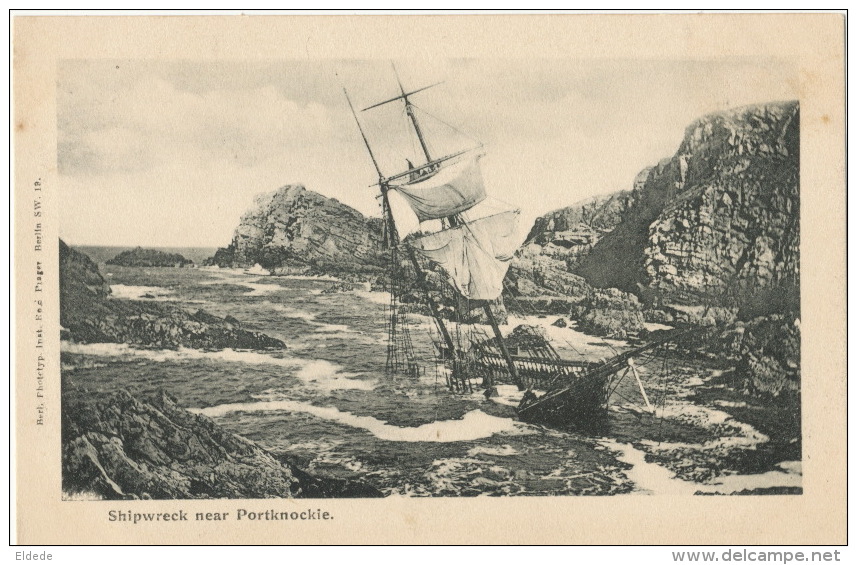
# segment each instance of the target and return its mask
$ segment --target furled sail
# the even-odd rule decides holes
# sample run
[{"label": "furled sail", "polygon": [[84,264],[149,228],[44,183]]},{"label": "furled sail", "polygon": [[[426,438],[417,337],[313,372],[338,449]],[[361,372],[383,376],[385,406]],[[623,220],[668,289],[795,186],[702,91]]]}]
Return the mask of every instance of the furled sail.
[{"label": "furled sail", "polygon": [[494,300],[502,294],[502,284],[510,262],[519,244],[517,233],[519,210],[512,210],[464,223],[456,227],[419,237],[414,238],[411,244],[418,253],[441,266],[448,274],[456,288],[464,297],[475,300]]},{"label": "furled sail", "polygon": [[486,195],[479,162],[480,155],[473,158],[464,159],[456,163],[444,166],[433,175],[391,187],[404,197],[421,222],[429,220],[448,217],[465,211],[485,199]]}]

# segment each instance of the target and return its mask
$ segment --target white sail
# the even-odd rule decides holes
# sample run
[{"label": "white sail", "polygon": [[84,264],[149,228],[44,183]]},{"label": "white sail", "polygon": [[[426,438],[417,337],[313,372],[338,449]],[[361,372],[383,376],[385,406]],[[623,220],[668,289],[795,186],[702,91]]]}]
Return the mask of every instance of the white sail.
[{"label": "white sail", "polygon": [[503,282],[511,260],[519,244],[517,230],[519,210],[504,212],[462,224],[456,227],[413,239],[411,244],[420,254],[439,265],[447,272],[455,287],[464,297],[475,300],[494,300],[501,295]]},{"label": "white sail", "polygon": [[444,166],[436,173],[423,179],[390,186],[404,197],[419,219],[423,221],[448,217],[465,211],[485,199],[486,195],[479,162],[480,155],[473,158],[462,160],[456,163]]}]

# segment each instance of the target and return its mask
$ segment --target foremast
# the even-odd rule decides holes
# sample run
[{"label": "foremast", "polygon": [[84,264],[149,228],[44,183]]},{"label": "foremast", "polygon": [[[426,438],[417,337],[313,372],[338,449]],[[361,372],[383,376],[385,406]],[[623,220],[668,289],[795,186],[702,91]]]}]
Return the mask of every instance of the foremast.
[{"label": "foremast", "polygon": [[[399,246],[399,239],[389,202],[388,192],[390,188],[389,181],[383,175],[350,99],[347,90],[343,88],[344,93],[354,118],[379,179],[378,183],[380,188],[383,212],[387,229],[386,243],[391,249]],[[426,277],[412,249],[407,247],[408,256],[416,272],[417,282],[423,292],[448,351],[454,355],[455,347],[453,340],[440,313],[438,305],[431,295],[426,284]]]}]

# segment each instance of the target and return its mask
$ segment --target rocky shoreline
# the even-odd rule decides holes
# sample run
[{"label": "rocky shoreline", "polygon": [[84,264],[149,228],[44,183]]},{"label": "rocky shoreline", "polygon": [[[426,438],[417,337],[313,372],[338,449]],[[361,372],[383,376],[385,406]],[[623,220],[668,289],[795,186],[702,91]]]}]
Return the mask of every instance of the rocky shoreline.
[{"label": "rocky shoreline", "polygon": [[[66,498],[127,499],[216,498],[274,498],[381,497],[380,491],[360,482],[315,476],[245,439],[225,431],[205,416],[192,414],[163,392],[149,398],[138,398],[126,391],[109,393],[78,389],[67,375],[62,376],[62,436],[63,488]],[[81,343],[125,343],[154,348],[239,349],[284,349],[284,342],[258,332],[246,331],[235,318],[220,318],[199,309],[193,314],[171,304],[109,298],[110,288],[92,259],[60,242],[60,297],[62,338]]]},{"label": "rocky shoreline", "polygon": [[381,491],[361,482],[314,476],[261,448],[251,441],[225,431],[208,418],[185,410],[164,392],[147,399],[136,398],[128,392],[100,393],[78,389],[69,383],[64,383],[62,433],[63,488],[66,498],[129,499],[287,498],[328,498],[379,497]]},{"label": "rocky shoreline", "polygon": [[93,260],[60,241],[60,322],[63,329],[63,338],[83,343],[103,342],[132,344],[164,348],[188,347],[204,349],[240,348],[249,349],[281,349],[286,346],[282,341],[260,333],[243,329],[239,320],[219,318],[201,310],[191,313],[175,305],[143,301],[110,299],[110,288]]}]

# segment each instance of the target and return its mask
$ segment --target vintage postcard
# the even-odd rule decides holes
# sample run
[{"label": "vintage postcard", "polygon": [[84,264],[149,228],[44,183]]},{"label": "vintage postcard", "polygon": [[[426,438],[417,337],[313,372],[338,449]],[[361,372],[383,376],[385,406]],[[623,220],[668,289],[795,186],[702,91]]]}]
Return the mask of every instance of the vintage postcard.
[{"label": "vintage postcard", "polygon": [[649,14],[596,15],[13,15],[14,288],[16,311],[14,382],[16,542],[23,544],[838,544],[846,541],[845,195],[844,18],[841,14]]}]

